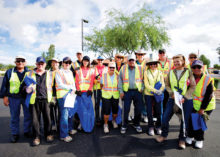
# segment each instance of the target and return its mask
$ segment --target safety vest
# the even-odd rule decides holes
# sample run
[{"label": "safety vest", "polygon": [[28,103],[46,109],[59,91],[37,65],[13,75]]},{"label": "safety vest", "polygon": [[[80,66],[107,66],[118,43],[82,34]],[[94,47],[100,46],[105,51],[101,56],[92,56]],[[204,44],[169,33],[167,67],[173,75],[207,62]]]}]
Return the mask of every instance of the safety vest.
[{"label": "safety vest", "polygon": [[187,81],[189,77],[189,70],[187,69],[184,74],[183,74],[179,80],[177,78],[174,72],[174,70],[171,70],[170,73],[169,77],[170,83],[170,84],[172,91],[177,91],[177,92],[179,91],[175,88],[178,88],[182,90],[182,93],[179,93],[184,96],[187,90]]},{"label": "safety vest", "polygon": [[[69,79],[65,77],[64,72],[63,74],[62,70],[57,70],[56,72],[60,77],[62,81],[63,84],[67,85],[71,85],[75,83],[74,80],[74,78],[72,78],[72,81],[69,81]],[[57,99],[63,98],[69,91],[69,90],[61,88],[60,88],[58,83],[56,81],[56,93]],[[72,74],[71,76],[73,77]]]},{"label": "safety vest", "polygon": [[[94,84],[93,87],[94,90],[99,89],[101,89],[101,87],[100,83],[97,83],[96,81],[98,80],[94,80],[95,82]],[[97,67],[95,67],[95,77],[99,74],[98,71]],[[107,72],[107,68],[104,67],[103,71],[102,74],[103,73]],[[101,76],[101,75],[100,73],[99,79]],[[96,89],[96,87],[97,87],[97,88]]]},{"label": "safety vest", "polygon": [[166,61],[164,65],[164,68],[162,68],[162,64],[160,62],[158,65],[158,71],[159,69],[162,73],[164,77],[165,78],[166,78],[168,74],[171,69],[172,65],[172,62],[167,59],[166,60]]},{"label": "safety vest", "polygon": [[81,68],[76,72],[78,72],[79,78],[79,85],[80,91],[88,91],[90,86],[92,75],[93,73],[92,69],[88,69],[90,70],[88,71],[86,77],[83,76],[83,73]]},{"label": "safety vest", "polygon": [[[196,111],[199,111],[206,92],[207,87],[210,83],[212,81],[211,77],[206,75],[207,74],[204,74],[199,81],[196,86],[195,90],[193,94],[193,106]],[[205,110],[206,111],[212,110],[215,109],[216,105],[215,98],[214,92],[212,98],[207,107]]]},{"label": "safety vest", "polygon": [[80,68],[80,66],[78,62],[76,61],[72,63],[72,66],[75,71],[77,68]]},{"label": "safety vest", "polygon": [[[150,69],[148,69],[145,74],[148,74],[143,77],[145,77],[146,76],[148,80],[150,86],[153,87],[154,87],[157,82],[160,81],[160,80],[162,73],[158,70],[155,71],[157,72],[155,78],[153,75]],[[151,90],[149,88],[145,87],[145,94],[148,95],[152,95]]]},{"label": "safety vest", "polygon": [[10,87],[9,91],[11,95],[12,94],[18,94],[20,90],[20,87],[23,82],[26,75],[26,72],[25,74],[22,81],[20,81],[18,76],[16,72],[14,72],[14,67],[12,70],[11,76],[9,81]]},{"label": "safety vest", "polygon": [[[46,80],[47,94],[47,98],[48,102],[51,102],[52,98],[52,89],[55,76],[55,73],[51,71],[46,71]],[[36,83],[33,88],[34,88],[33,91],[33,92],[30,99],[30,104],[34,104],[35,103],[36,95]],[[27,75],[32,78],[36,81],[36,75],[34,71],[33,70],[29,72],[28,73]]]},{"label": "safety vest", "polygon": [[[143,76],[143,74],[142,67],[136,64],[135,65],[135,83],[138,90],[139,91],[141,91]],[[122,68],[122,72],[123,78],[122,77],[123,85],[123,91],[127,92],[129,88],[129,78],[128,69],[128,65],[124,65]]]},{"label": "safety vest", "polygon": [[113,95],[114,100],[115,99],[119,99],[118,81],[118,76],[115,72],[114,76],[113,85],[110,77],[111,76],[107,73],[104,73],[102,78],[103,80],[102,79],[103,83],[102,92],[102,97],[106,99],[111,99]]}]

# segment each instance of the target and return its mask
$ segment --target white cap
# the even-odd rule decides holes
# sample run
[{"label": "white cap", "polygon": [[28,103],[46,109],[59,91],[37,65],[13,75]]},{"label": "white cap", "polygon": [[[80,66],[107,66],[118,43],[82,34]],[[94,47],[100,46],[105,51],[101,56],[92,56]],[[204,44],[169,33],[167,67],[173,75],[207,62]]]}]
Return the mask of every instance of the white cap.
[{"label": "white cap", "polygon": [[83,54],[83,52],[81,51],[76,51],[76,54]]},{"label": "white cap", "polygon": [[17,55],[15,59],[22,59],[26,60],[26,58],[24,56],[20,55],[18,55],[18,57]]},{"label": "white cap", "polygon": [[132,59],[135,60],[136,60],[136,58],[135,54],[130,54],[128,57],[128,61]]},{"label": "white cap", "polygon": [[114,67],[115,68],[116,67],[115,62],[109,62],[108,67]]},{"label": "white cap", "polygon": [[59,59],[54,57],[54,58],[51,59],[51,61],[54,61],[59,62]]}]

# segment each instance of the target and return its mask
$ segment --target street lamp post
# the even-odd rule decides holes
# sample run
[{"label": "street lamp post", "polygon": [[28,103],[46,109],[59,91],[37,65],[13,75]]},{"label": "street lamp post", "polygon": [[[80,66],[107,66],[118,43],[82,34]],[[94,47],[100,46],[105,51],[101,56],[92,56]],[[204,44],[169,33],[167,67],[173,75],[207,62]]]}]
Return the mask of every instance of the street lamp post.
[{"label": "street lamp post", "polygon": [[83,23],[88,23],[90,21],[83,19],[81,19],[81,29],[82,33],[81,31],[82,35],[82,53],[83,51]]}]

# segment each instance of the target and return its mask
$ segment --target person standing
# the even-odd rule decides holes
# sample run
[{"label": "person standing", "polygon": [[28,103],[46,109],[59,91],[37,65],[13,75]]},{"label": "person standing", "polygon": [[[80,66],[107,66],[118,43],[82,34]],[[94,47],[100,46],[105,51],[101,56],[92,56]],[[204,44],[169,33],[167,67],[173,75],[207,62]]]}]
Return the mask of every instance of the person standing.
[{"label": "person standing", "polygon": [[27,94],[32,92],[30,100],[29,107],[32,116],[33,128],[33,134],[34,138],[33,142],[33,146],[37,146],[40,145],[40,137],[41,133],[40,132],[40,128],[41,114],[43,115],[44,131],[44,135],[46,138],[47,142],[52,142],[54,139],[52,135],[52,127],[50,115],[50,103],[52,99],[52,90],[54,79],[54,73],[50,73],[50,72],[45,70],[46,65],[46,61],[45,58],[41,57],[37,57],[36,62],[37,69],[36,67],[36,69],[29,72],[28,72],[27,76],[31,77],[32,78],[37,82],[34,86],[33,84],[27,87],[26,92],[27,90]]},{"label": "person standing", "polygon": [[143,71],[141,66],[135,64],[135,55],[133,54],[128,56],[128,64],[124,65],[120,71],[119,78],[119,83],[118,87],[120,92],[120,98],[124,100],[123,110],[124,110],[123,114],[124,120],[122,123],[121,132],[121,134],[125,134],[127,129],[128,121],[128,115],[130,110],[130,106],[132,102],[133,101],[135,112],[134,123],[134,127],[138,133],[142,133],[142,129],[140,125],[141,117],[141,106],[142,92],[144,88],[143,83]]},{"label": "person standing", "polygon": [[[212,112],[215,108],[216,107],[215,96],[213,92],[214,90],[212,82],[212,78],[203,72],[203,62],[199,60],[194,60],[191,66],[191,67],[194,77],[195,77],[196,85],[195,91],[193,93],[193,109],[192,113],[197,113],[202,116],[206,115],[210,116]],[[204,135],[204,131],[202,129],[196,130],[193,129],[192,121],[192,117],[190,116],[189,124],[188,137],[186,138],[186,142],[188,145],[192,145],[193,140],[195,140],[195,147],[200,149],[203,148]]]},{"label": "person standing", "polygon": [[[147,69],[144,73],[144,83],[145,87],[144,94],[145,101],[147,108],[148,126],[148,134],[151,136],[155,135],[154,134],[154,129],[156,129],[158,135],[162,134],[161,133],[161,129],[162,111],[162,100],[164,99],[159,99],[158,96],[159,96],[163,98],[163,92],[165,87],[164,80],[161,70],[160,72],[157,67],[158,67],[159,61],[153,60],[146,62],[147,68]],[[156,124],[156,128],[154,128],[153,116],[153,112],[154,112],[157,119]],[[156,83],[157,84],[160,83],[161,85],[161,87],[155,87]],[[154,95],[158,95],[156,100]],[[154,108],[153,106],[154,103]]]},{"label": "person standing", "polygon": [[56,82],[56,91],[58,102],[60,113],[60,139],[63,141],[67,142],[71,142],[72,141],[72,137],[67,133],[74,134],[76,133],[76,130],[73,129],[73,117],[71,112],[74,112],[74,108],[69,107],[65,107],[65,102],[67,94],[71,93],[71,95],[75,95],[75,83],[72,71],[70,69],[72,61],[71,60],[69,57],[64,57],[63,60],[62,64],[63,68],[57,71],[56,74],[55,78]]},{"label": "person standing", "polygon": [[[193,106],[192,95],[195,89],[195,80],[192,73],[190,72],[188,68],[185,68],[185,59],[183,55],[177,55],[173,57],[173,58],[175,69],[170,71],[168,74],[168,76],[165,81],[165,85],[170,97],[167,103],[162,119],[162,131],[161,135],[156,138],[156,141],[160,143],[164,141],[167,137],[169,132],[169,122],[172,117],[174,113],[175,104],[174,99],[174,92],[178,92],[179,94],[183,96],[182,100],[181,98],[181,103],[183,107],[184,119],[181,118],[181,121],[179,135],[179,148],[184,149],[185,149],[185,139],[186,137],[184,131],[187,130],[188,126],[189,117],[190,117]],[[189,81],[189,86],[188,84]]]},{"label": "person standing", "polygon": [[77,71],[80,67],[82,61],[83,55],[84,54],[80,51],[77,51],[76,54],[77,60],[74,62],[72,62],[71,71],[73,72],[74,78],[75,76],[76,71]]},{"label": "person standing", "polygon": [[104,116],[104,133],[109,133],[109,131],[108,122],[111,111],[112,111],[112,113],[113,121],[112,119],[113,128],[118,128],[118,123],[117,125],[116,120],[118,112],[119,95],[118,84],[118,76],[116,72],[115,71],[115,67],[116,67],[114,62],[110,62],[108,66],[108,71],[107,73],[103,73],[103,75],[101,79],[102,95],[102,108]]},{"label": "person standing", "polygon": [[117,53],[115,56],[115,60],[116,68],[115,70],[118,75],[119,75],[119,74],[121,67],[125,64],[123,63],[124,61],[124,57],[121,53]]},{"label": "person standing", "polygon": [[19,137],[19,132],[20,128],[19,126],[21,105],[22,105],[24,117],[24,127],[23,125],[24,131],[24,135],[25,137],[29,137],[31,136],[30,131],[31,133],[31,117],[28,108],[25,104],[25,100],[26,94],[24,88],[25,85],[23,81],[26,74],[29,70],[28,69],[25,65],[26,65],[26,61],[25,57],[21,56],[16,56],[15,61],[16,67],[15,67],[11,69],[7,70],[4,76],[0,93],[0,98],[3,98],[3,102],[5,106],[9,106],[11,118],[10,122],[11,136],[10,140],[12,143],[16,143],[18,141]]}]

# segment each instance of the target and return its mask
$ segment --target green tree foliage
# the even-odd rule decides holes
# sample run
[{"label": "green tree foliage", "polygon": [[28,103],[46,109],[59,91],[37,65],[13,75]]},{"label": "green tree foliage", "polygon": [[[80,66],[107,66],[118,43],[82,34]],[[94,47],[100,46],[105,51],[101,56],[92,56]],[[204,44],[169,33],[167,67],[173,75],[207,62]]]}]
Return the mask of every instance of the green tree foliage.
[{"label": "green tree foliage", "polygon": [[203,61],[203,63],[205,66],[206,64],[209,69],[210,65],[210,60],[209,59],[204,56],[206,55],[202,55],[198,58],[202,61]]},{"label": "green tree foliage", "polygon": [[218,54],[219,61],[220,63],[220,48],[219,46],[216,50]]},{"label": "green tree foliage", "polygon": [[159,48],[163,47],[164,44],[169,44],[169,38],[167,32],[167,28],[165,27],[165,23],[162,19],[160,15],[158,15],[155,11],[150,9],[143,5],[143,7],[138,11],[128,15],[125,14],[120,11],[114,9],[107,12],[107,18],[108,20],[106,26],[102,29],[98,30],[97,28],[94,29],[92,34],[85,37],[86,41],[86,46],[87,50],[93,51],[103,55],[109,56],[113,56],[113,51],[120,52],[126,54],[130,54],[140,49],[149,50],[149,49],[153,50],[157,50]]},{"label": "green tree foliage", "polygon": [[[51,44],[49,48],[48,47],[48,52],[44,52],[42,53],[42,57],[44,57],[46,59],[47,64],[48,63],[49,60],[51,60],[55,55],[55,45]],[[50,65],[48,64],[47,65],[46,68],[47,69],[51,68],[50,67]]]},{"label": "green tree foliage", "polygon": [[220,70],[220,65],[216,64],[215,63],[213,67],[215,68],[213,69],[217,69]]}]

